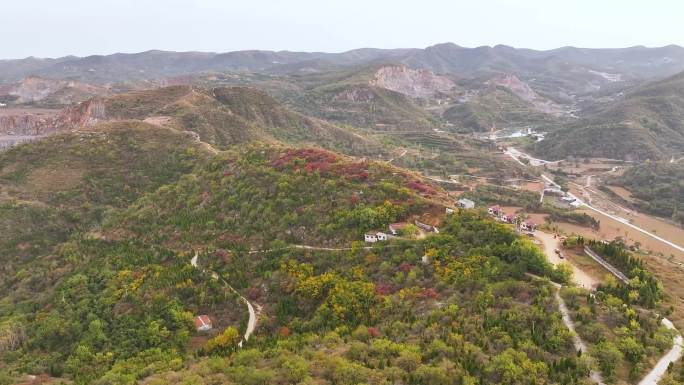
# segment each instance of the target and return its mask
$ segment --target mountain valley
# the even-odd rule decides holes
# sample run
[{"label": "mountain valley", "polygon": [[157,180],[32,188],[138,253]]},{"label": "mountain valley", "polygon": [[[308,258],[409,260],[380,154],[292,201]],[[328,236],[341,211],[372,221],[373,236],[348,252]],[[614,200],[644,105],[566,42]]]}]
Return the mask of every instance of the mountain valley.
[{"label": "mountain valley", "polygon": [[684,47],[604,49],[563,48],[541,51],[503,46],[468,48],[448,43],[420,49],[360,49],[341,53],[250,51],[219,53],[150,51],[132,54],[0,61],[0,385],[11,384],[304,384],[308,385],[577,384],[680,384],[684,379],[679,331],[684,330],[684,231],[682,165],[684,150]]}]

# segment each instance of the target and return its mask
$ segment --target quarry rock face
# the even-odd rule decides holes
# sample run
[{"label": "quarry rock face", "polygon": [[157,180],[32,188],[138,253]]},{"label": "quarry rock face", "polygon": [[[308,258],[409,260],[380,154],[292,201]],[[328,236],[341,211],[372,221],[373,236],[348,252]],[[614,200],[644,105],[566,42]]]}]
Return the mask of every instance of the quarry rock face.
[{"label": "quarry rock face", "polygon": [[412,69],[405,66],[398,66],[385,66],[379,69],[375,74],[373,80],[369,83],[374,86],[380,87],[416,98],[429,98],[441,93],[450,93],[455,87],[455,83],[447,77],[434,74],[433,72],[423,69]]},{"label": "quarry rock face", "polygon": [[91,100],[72,105],[60,111],[21,109],[0,110],[0,148],[5,148],[15,144],[37,138],[83,127],[96,123],[105,119],[105,104],[100,100]]},{"label": "quarry rock face", "polygon": [[535,91],[526,83],[522,81],[516,76],[512,74],[502,74],[489,80],[489,83],[495,85],[503,87],[508,89],[525,101],[531,102],[539,97]]},{"label": "quarry rock face", "polygon": [[533,90],[528,84],[521,80],[515,75],[506,73],[494,77],[487,81],[487,84],[502,87],[507,89],[525,101],[533,105],[538,111],[554,115],[560,115],[564,113],[561,107],[549,100],[542,97]]}]

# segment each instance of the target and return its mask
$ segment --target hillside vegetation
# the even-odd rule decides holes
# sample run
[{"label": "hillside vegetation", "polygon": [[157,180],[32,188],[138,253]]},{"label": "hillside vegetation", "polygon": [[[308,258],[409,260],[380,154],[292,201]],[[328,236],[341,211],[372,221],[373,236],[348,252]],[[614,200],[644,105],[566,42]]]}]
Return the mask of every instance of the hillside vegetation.
[{"label": "hillside vegetation", "polygon": [[548,135],[544,141],[538,143],[535,148],[538,153],[549,159],[561,159],[569,157],[603,157],[628,160],[667,159],[684,151],[684,72],[673,77],[641,87],[627,94],[624,98],[593,114],[568,125],[562,129]]},{"label": "hillside vegetation", "polygon": [[[15,231],[3,234],[4,261],[0,305],[0,379],[15,378],[22,373],[42,374],[72,380],[77,384],[130,384],[152,377],[196,379],[196,368],[211,364],[208,374],[229,383],[287,383],[318,380],[349,384],[363,380],[378,385],[393,377],[414,385],[448,377],[471,383],[510,383],[547,382],[574,383],[587,375],[587,363],[576,356],[547,284],[525,282],[522,273],[528,271],[562,280],[568,277],[562,270],[553,270],[536,246],[476,213],[461,213],[446,222],[440,235],[421,240],[399,240],[367,251],[354,243],[367,230],[385,229],[388,223],[411,219],[427,212],[443,212],[442,191],[414,174],[382,164],[358,160],[320,149],[294,149],[277,145],[250,145],[214,155],[191,135],[173,129],[132,121],[93,126],[89,131],[64,134],[20,146],[1,154],[4,225]],[[263,307],[259,329],[244,351],[234,352],[246,314],[233,293],[188,262],[195,251],[204,264]],[[193,315],[210,313],[217,329],[207,336],[196,335],[191,323]],[[311,251],[285,248],[294,243],[351,248],[347,251]],[[249,253],[263,247],[272,251]]]},{"label": "hillside vegetation", "polygon": [[471,132],[485,132],[495,129],[499,129],[532,126],[536,126],[546,123],[555,123],[557,119],[550,115],[534,110],[533,106],[505,88],[491,86],[482,89],[470,98],[462,102],[455,104],[444,111],[443,118],[450,123],[460,131]]},{"label": "hillside vegetation", "polygon": [[[551,287],[543,282],[532,283],[521,279],[520,272],[531,268],[544,270],[543,258],[528,241],[520,240],[506,228],[473,214],[462,214],[449,219],[442,234],[414,244],[403,244],[393,248],[378,246],[374,250],[322,255],[305,253],[271,254],[272,264],[256,263],[257,269],[275,266],[273,274],[261,281],[267,286],[258,299],[274,310],[247,348],[225,356],[202,357],[186,367],[161,372],[152,376],[150,383],[179,384],[190,379],[199,383],[255,384],[266,383],[385,384],[389,383],[422,384],[473,384],[584,383],[587,371],[587,361],[578,357],[571,344],[571,337],[557,314]],[[419,262],[425,252],[429,262]]]},{"label": "hillside vegetation", "polygon": [[61,278],[63,271],[56,269],[59,259],[55,254],[58,245],[76,234],[98,229],[99,224],[113,211],[126,207],[141,196],[177,179],[204,161],[208,155],[189,135],[169,129],[138,122],[120,122],[94,127],[88,131],[60,135],[13,148],[0,154],[0,227],[0,251],[3,301],[13,299],[1,306],[4,315],[12,314],[11,302],[20,306],[25,301],[32,303]]},{"label": "hillside vegetation", "polygon": [[352,160],[327,151],[311,149],[283,149],[257,146],[244,151],[216,158],[210,164],[140,200],[121,214],[114,229],[125,229],[124,236],[186,249],[194,243],[207,247],[233,242],[248,247],[270,248],[275,240],[291,243],[325,245],[343,245],[362,238],[364,231],[385,229],[388,224],[431,210],[432,203],[426,199],[438,198],[443,193],[412,175],[378,163]]},{"label": "hillside vegetation", "polygon": [[[420,50],[362,50],[338,55],[249,51],[225,54],[150,53],[67,60],[76,78],[82,68],[97,67],[100,82],[123,73],[175,75],[199,69],[259,69],[270,74],[204,74],[207,88],[183,85],[123,93],[90,100],[73,131],[40,138],[0,153],[0,385],[32,381],[81,385],[266,385],[469,385],[590,384],[590,371],[600,369],[607,381],[636,382],[671,343],[673,334],[660,325],[655,311],[667,310],[661,283],[620,243],[585,242],[631,277],[627,285],[607,279],[593,294],[572,286],[572,268],[562,263],[554,267],[534,241],[486,215],[486,204],[501,204],[581,225],[599,225],[592,218],[539,203],[539,194],[508,187],[538,179],[538,172],[495,153],[497,144],[443,130],[442,116],[460,130],[485,130],[497,125],[557,123],[506,86],[489,86],[459,109],[447,108],[466,92],[451,76],[375,62],[388,57],[423,68],[472,74],[524,68],[530,77],[548,61],[563,69],[558,60],[541,52],[501,46],[469,49],[447,44]],[[664,177],[677,165],[656,164],[652,169],[633,168],[624,175],[652,185],[638,200],[658,195],[671,203],[651,207],[677,217],[680,191]],[[668,94],[673,113],[677,112],[678,77],[634,91],[624,99],[645,106]],[[578,351],[558,308],[563,297],[590,350]],[[366,233],[389,233],[389,224],[402,223],[398,233],[376,243],[363,242]],[[221,84],[223,75],[235,83],[255,78],[278,96],[256,88]],[[474,199],[477,209],[453,209],[455,196]],[[652,106],[637,111],[658,111],[661,123],[674,133],[677,123]],[[207,314],[214,328],[199,332],[193,320]],[[563,247],[583,250],[584,238],[568,237]],[[660,151],[663,139],[656,135],[645,152]],[[255,333],[243,341],[251,317],[257,318]],[[552,101],[526,86],[523,90],[550,105]],[[33,65],[44,71],[62,73],[59,67]],[[562,50],[558,55],[582,56],[582,52]],[[563,130],[543,141],[565,138]],[[118,72],[121,61],[131,65]]]},{"label": "hillside vegetation", "polygon": [[363,128],[392,131],[428,130],[434,127],[438,126],[437,119],[424,110],[409,97],[403,94],[383,88],[362,83],[360,84],[333,84],[310,90],[290,101],[296,108],[308,114],[331,121]]},{"label": "hillside vegetation", "polygon": [[631,197],[636,200],[635,205],[640,209],[658,216],[671,219],[684,225],[684,166],[680,163],[650,162],[629,168],[624,174],[615,180],[616,183],[625,187],[631,192]]},{"label": "hillside vegetation", "polygon": [[251,141],[282,141],[298,145],[315,144],[356,154],[376,153],[381,151],[380,146],[367,138],[355,133],[352,129],[340,127],[327,122],[302,115],[286,108],[262,91],[245,87],[219,87],[211,90],[187,86],[173,86],[169,87],[128,93],[105,99],[105,113],[108,119],[128,119],[147,120],[154,123],[197,133],[202,141],[221,148]]}]

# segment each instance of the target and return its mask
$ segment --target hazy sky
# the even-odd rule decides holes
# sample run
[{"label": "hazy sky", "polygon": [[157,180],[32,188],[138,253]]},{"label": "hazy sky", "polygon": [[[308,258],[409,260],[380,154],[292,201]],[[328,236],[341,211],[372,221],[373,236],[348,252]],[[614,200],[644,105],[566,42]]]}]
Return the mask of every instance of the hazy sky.
[{"label": "hazy sky", "polygon": [[0,0],[0,58],[17,58],[29,56],[49,57],[143,51],[148,49],[215,51],[221,52],[246,49],[292,50],[337,52],[360,47],[423,47],[442,42],[450,42],[469,47],[500,44],[541,49],[571,45],[585,47],[622,47],[635,45],[658,46],[673,44],[684,45],[684,0],[670,0],[402,0],[81,0]]}]

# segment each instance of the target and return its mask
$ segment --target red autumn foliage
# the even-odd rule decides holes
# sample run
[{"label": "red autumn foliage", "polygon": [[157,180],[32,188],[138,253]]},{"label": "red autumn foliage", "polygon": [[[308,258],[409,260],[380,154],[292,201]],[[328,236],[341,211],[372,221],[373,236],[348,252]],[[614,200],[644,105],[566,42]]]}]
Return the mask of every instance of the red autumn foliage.
[{"label": "red autumn foliage", "polygon": [[283,337],[288,337],[290,334],[290,330],[287,326],[283,326],[278,329],[278,334]]},{"label": "red autumn foliage", "polygon": [[413,269],[414,265],[404,262],[399,266],[399,270],[405,273],[407,273],[411,271]]},{"label": "red autumn foliage", "polygon": [[278,169],[283,169],[296,158],[305,160],[304,169],[309,172],[316,171],[325,171],[329,169],[331,164],[338,162],[338,157],[332,153],[324,150],[309,148],[305,149],[295,149],[289,150],[279,157],[271,162],[272,166]]},{"label": "red autumn foliage", "polygon": [[368,179],[369,175],[368,170],[368,166],[366,162],[357,162],[353,163],[348,163],[343,165],[339,165],[335,170],[335,174],[342,176],[349,180],[364,181]]},{"label": "red autumn foliage", "polygon": [[240,245],[245,243],[245,238],[241,236],[233,234],[227,233],[223,233],[217,237],[217,239],[223,247],[230,246]]},{"label": "red autumn foliage", "polygon": [[350,204],[353,206],[357,205],[360,201],[360,197],[356,193],[352,195],[350,199]]},{"label": "red autumn foliage", "polygon": [[257,287],[252,287],[248,289],[246,295],[250,300],[256,300],[260,298],[261,296],[261,290]]},{"label": "red autumn foliage", "polygon": [[435,299],[439,296],[438,295],[437,291],[433,288],[425,288],[422,293],[422,297],[425,298],[431,299]]},{"label": "red autumn foliage", "polygon": [[367,329],[370,336],[376,338],[381,336],[381,334],[379,330],[377,328],[373,327],[368,327],[368,329]]},{"label": "red autumn foliage", "polygon": [[529,291],[525,290],[521,290],[517,293],[516,298],[517,300],[521,302],[525,303],[529,301],[531,297],[531,293]]},{"label": "red autumn foliage", "polygon": [[393,287],[387,284],[381,283],[379,283],[375,285],[375,291],[377,295],[384,296],[392,294],[395,290]]},{"label": "red autumn foliage", "polygon": [[429,195],[434,195],[436,192],[434,188],[433,187],[422,182],[417,180],[414,180],[407,183],[406,186],[409,188],[422,194]]},{"label": "red autumn foliage", "polygon": [[212,253],[212,257],[219,259],[224,262],[227,263],[231,260],[231,256],[229,251],[222,249],[217,249]]}]

